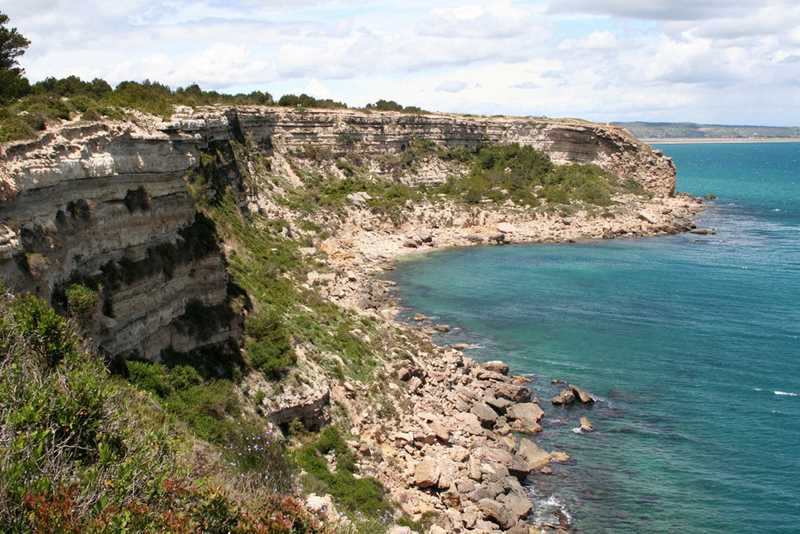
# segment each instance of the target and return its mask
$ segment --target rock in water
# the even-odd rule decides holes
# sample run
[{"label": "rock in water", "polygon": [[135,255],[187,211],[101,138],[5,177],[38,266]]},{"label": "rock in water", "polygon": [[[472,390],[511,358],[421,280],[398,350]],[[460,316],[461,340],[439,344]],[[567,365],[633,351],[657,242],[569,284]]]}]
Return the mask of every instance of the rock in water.
[{"label": "rock in water", "polygon": [[594,430],[593,426],[589,419],[585,416],[581,416],[580,419],[580,430],[583,432],[593,432]]},{"label": "rock in water", "polygon": [[570,387],[562,390],[558,395],[554,396],[551,400],[552,404],[557,405],[566,406],[572,404],[575,400],[575,395]]},{"label": "rock in water", "polygon": [[589,393],[585,391],[574,385],[570,384],[569,386],[572,390],[575,396],[577,396],[581,403],[586,404],[591,404],[595,402],[594,397]]},{"label": "rock in water", "polygon": [[550,462],[551,456],[548,452],[542,449],[532,441],[526,438],[522,438],[517,447],[517,454],[526,464],[529,471],[537,470],[545,466]]}]

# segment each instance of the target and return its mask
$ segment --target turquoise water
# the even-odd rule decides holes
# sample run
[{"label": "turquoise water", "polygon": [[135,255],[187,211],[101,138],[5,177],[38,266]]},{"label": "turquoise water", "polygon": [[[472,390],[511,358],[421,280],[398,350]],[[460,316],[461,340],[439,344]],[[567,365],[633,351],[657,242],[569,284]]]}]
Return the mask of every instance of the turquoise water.
[{"label": "turquoise water", "polygon": [[[677,162],[679,190],[719,196],[699,222],[719,230],[716,236],[687,235],[573,244],[471,248],[434,253],[421,260],[402,263],[394,274],[404,304],[459,328],[444,341],[472,341],[482,346],[470,354],[478,359],[503,358],[519,373],[531,373],[547,412],[541,440],[549,447],[565,449],[574,457],[572,465],[558,467],[554,476],[537,475],[531,482],[540,503],[567,508],[580,532],[786,533],[800,530],[800,144],[746,144],[742,145],[681,145],[660,147]],[[556,392],[550,379],[559,378],[581,385],[603,399],[592,408],[555,409],[546,400]],[[572,431],[583,414],[589,415],[598,432],[580,435]]]}]

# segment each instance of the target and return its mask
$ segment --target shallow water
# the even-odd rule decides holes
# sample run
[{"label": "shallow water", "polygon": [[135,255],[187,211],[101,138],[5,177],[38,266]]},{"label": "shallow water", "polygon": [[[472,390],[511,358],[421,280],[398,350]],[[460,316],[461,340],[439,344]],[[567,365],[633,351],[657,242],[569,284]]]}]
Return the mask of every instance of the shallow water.
[{"label": "shallow water", "polygon": [[[677,162],[678,189],[696,194],[715,193],[719,197],[698,223],[718,229],[717,236],[683,235],[645,239],[554,245],[526,245],[462,249],[434,253],[420,260],[401,263],[394,274],[405,305],[458,328],[446,340],[472,341],[482,346],[470,354],[479,359],[503,358],[518,373],[536,373],[534,385],[544,398],[557,392],[549,381],[558,377],[580,385],[603,399],[592,408],[553,409],[547,401],[543,440],[548,447],[568,450],[575,462],[532,480],[539,501],[568,507],[577,527],[584,532],[799,532],[800,516],[800,144],[674,145],[660,147]],[[591,434],[574,433],[579,415],[588,414],[598,432]]]}]

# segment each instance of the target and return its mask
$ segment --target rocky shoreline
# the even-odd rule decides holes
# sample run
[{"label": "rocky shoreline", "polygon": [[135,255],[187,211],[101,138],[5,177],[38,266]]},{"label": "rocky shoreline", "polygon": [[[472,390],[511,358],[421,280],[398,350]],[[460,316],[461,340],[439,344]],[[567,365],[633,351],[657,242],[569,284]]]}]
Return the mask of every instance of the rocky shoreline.
[{"label": "rocky shoreline", "polygon": [[[392,324],[407,335],[406,353],[387,369],[400,382],[387,384],[400,409],[391,422],[370,417],[353,417],[351,431],[366,466],[381,481],[404,512],[415,518],[437,513],[439,519],[429,532],[496,533],[569,532],[568,518],[562,515],[549,524],[533,525],[526,521],[537,504],[523,484],[530,473],[551,473],[551,462],[562,463],[570,460],[567,451],[545,451],[534,442],[543,413],[530,377],[510,375],[507,364],[497,361],[480,363],[464,355],[465,345],[436,346],[431,337],[450,328],[435,324],[420,314],[410,322],[399,319],[400,306],[391,282],[380,276],[400,258],[426,251],[469,245],[544,242],[568,242],[598,238],[639,237],[676,233],[693,230],[692,217],[703,209],[701,200],[685,195],[623,203],[612,219],[581,211],[568,217],[491,209],[465,214],[453,209],[414,207],[414,216],[401,228],[388,228],[355,205],[341,231],[323,244],[333,272],[312,281],[331,299]],[[593,403],[592,395],[570,384],[552,403]],[[334,386],[331,401],[348,407],[351,414],[358,412],[354,392]],[[583,418],[580,426],[585,433],[593,430],[590,420]],[[411,532],[404,527],[395,527],[394,533]]]},{"label": "rocky shoreline", "polygon": [[[527,474],[568,458],[567,454],[539,449],[532,437],[540,429],[541,409],[526,377],[511,376],[503,363],[480,364],[465,356],[461,346],[439,347],[431,341],[438,325],[402,323],[392,284],[380,276],[400,258],[429,251],[460,246],[640,237],[694,230],[692,218],[703,207],[699,199],[674,194],[675,170],[671,160],[635,140],[624,129],[575,121],[331,111],[217,107],[181,110],[167,122],[147,115],[132,121],[68,122],[32,140],[0,146],[0,272],[11,291],[35,293],[49,301],[58,300],[65,285],[78,280],[102,289],[102,304],[87,334],[109,356],[137,355],[156,362],[166,348],[188,353],[226,343],[242,348],[244,315],[229,290],[232,277],[228,264],[242,236],[215,236],[200,200],[227,190],[237,196],[232,218],[254,216],[281,224],[280,241],[297,243],[302,267],[290,281],[373,321],[349,329],[343,339],[369,347],[369,376],[362,380],[335,371],[343,355],[310,343],[296,347],[297,362],[285,379],[276,383],[252,372],[240,384],[241,398],[277,426],[297,420],[312,430],[331,420],[352,434],[362,473],[376,477],[405,514],[418,522],[436,516],[430,532],[528,532],[532,527],[525,520],[533,506],[522,482]],[[296,197],[308,202],[307,210],[292,205],[290,192],[319,189],[312,176],[338,181],[346,177],[334,154],[358,155],[371,177],[412,187],[443,182],[465,169],[432,153],[416,157],[414,166],[382,171],[379,161],[401,161],[415,138],[450,148],[517,143],[541,150],[556,163],[588,163],[638,183],[642,194],[618,194],[609,205],[566,204],[530,206],[482,198],[472,205],[441,193],[382,205],[361,189],[336,199],[335,209],[317,209],[313,195]],[[211,329],[186,329],[207,315],[218,319]],[[324,329],[330,315],[310,316]],[[98,284],[104,273],[117,273],[111,283]],[[566,528],[559,520],[550,530]],[[316,162],[313,154],[330,153]],[[304,308],[301,299],[290,310]]]}]

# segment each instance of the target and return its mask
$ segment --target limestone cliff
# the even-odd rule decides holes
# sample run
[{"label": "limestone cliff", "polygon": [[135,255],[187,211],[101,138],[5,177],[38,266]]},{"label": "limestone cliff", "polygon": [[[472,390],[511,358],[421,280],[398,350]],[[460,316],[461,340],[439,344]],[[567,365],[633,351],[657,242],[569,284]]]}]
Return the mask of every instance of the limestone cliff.
[{"label": "limestone cliff", "polygon": [[[223,181],[241,192],[246,191],[233,145],[246,142],[274,159],[311,146],[376,155],[406,151],[413,139],[427,139],[445,147],[472,147],[485,143],[521,143],[546,151],[557,162],[594,163],[622,177],[636,180],[658,197],[674,194],[675,172],[670,160],[634,139],[623,129],[573,120],[473,117],[438,114],[419,115],[249,107],[236,109],[206,108],[197,110],[181,109],[168,122],[145,116],[133,122],[68,123],[35,140],[4,145],[0,161],[0,277],[14,290],[35,292],[63,308],[65,287],[76,281],[97,288],[102,298],[90,330],[99,347],[109,355],[134,355],[157,359],[164,349],[187,351],[211,345],[240,342],[241,320],[230,304],[232,296],[224,253],[211,225],[198,211],[186,185],[186,177],[201,170],[203,158],[218,158],[214,179]],[[435,174],[425,179],[445,179]]]}]

